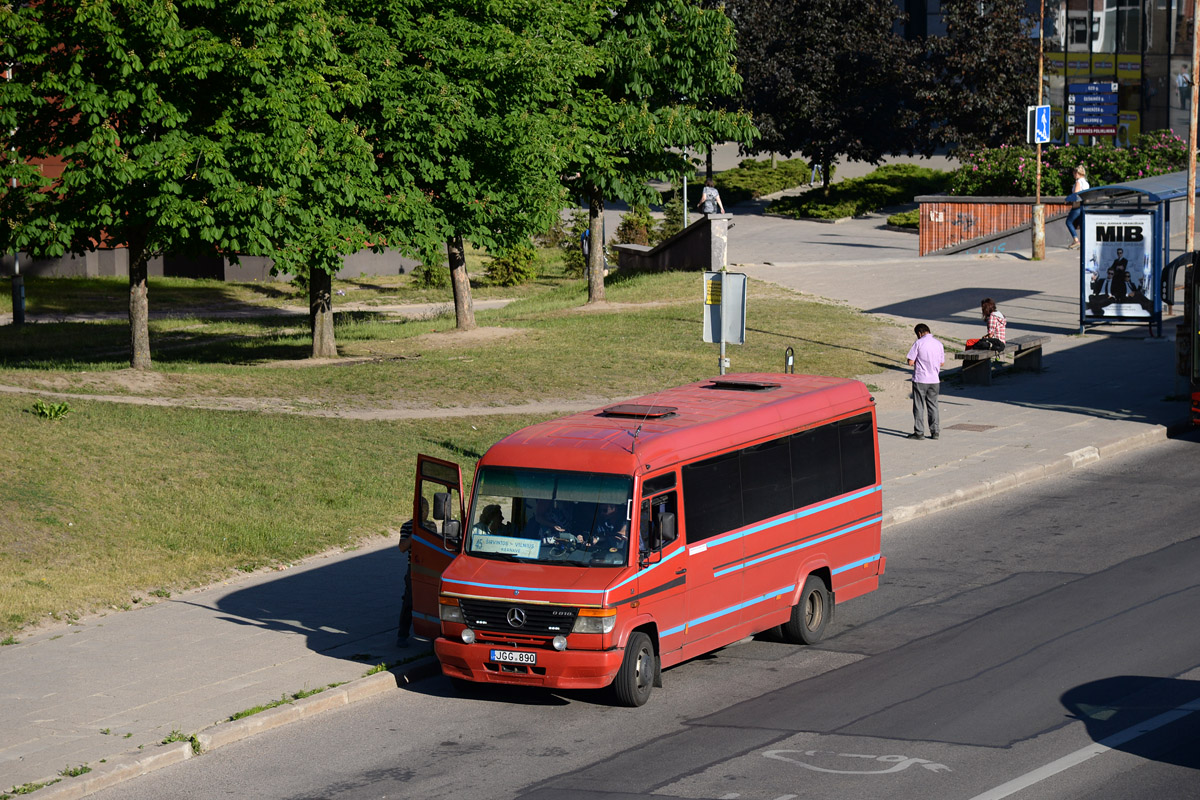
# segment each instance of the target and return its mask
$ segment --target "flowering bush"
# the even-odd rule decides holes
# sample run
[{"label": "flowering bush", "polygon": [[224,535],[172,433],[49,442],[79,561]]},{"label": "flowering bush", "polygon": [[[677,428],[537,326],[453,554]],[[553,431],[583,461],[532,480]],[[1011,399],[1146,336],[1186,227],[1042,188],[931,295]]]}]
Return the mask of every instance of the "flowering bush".
[{"label": "flowering bush", "polygon": [[[1070,193],[1073,180],[1072,171],[1077,164],[1086,166],[1089,183],[1094,187],[1184,170],[1187,164],[1186,143],[1168,129],[1141,134],[1129,147],[1119,148],[1104,144],[1093,146],[1069,145],[1044,147],[1042,155],[1042,195],[1061,196]],[[1020,145],[986,149],[969,153],[960,160],[961,166],[952,175],[950,194],[965,196],[1033,196],[1036,190],[1036,157],[1034,147]]]}]

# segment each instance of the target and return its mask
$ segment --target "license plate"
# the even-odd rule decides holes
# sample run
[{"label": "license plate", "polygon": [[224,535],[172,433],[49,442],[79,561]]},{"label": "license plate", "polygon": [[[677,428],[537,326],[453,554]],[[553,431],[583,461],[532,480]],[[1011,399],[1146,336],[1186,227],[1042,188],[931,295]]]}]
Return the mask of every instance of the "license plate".
[{"label": "license plate", "polygon": [[505,663],[535,665],[537,657],[536,653],[501,650],[494,649],[490,651],[490,660],[494,662]]}]

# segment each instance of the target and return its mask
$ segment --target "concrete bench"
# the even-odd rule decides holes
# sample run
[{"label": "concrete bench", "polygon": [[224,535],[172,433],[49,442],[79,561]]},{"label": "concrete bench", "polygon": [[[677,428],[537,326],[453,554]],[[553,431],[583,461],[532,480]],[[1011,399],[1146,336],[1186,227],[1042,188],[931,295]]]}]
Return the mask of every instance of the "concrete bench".
[{"label": "concrete bench", "polygon": [[1049,336],[1025,335],[1008,339],[1005,351],[969,350],[954,354],[956,359],[964,362],[961,373],[965,384],[974,385],[991,385],[993,360],[999,360],[1012,363],[1014,370],[1042,371],[1042,346],[1050,341]]}]

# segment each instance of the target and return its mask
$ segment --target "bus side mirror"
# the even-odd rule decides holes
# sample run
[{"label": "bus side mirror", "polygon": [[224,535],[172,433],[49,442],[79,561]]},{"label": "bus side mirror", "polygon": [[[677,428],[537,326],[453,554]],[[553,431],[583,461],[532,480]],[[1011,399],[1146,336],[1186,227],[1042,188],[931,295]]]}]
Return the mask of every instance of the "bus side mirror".
[{"label": "bus side mirror", "polygon": [[657,530],[655,537],[657,541],[653,549],[658,549],[675,541],[677,537],[676,524],[676,515],[671,512],[664,512],[658,515]]},{"label": "bus side mirror", "polygon": [[443,530],[443,542],[446,549],[452,552],[458,552],[461,544],[461,522],[457,520],[448,520],[444,523]]},{"label": "bus side mirror", "polygon": [[433,495],[433,501],[432,517],[436,520],[445,520],[451,518],[452,515],[450,507],[450,493],[446,492],[438,492]]}]

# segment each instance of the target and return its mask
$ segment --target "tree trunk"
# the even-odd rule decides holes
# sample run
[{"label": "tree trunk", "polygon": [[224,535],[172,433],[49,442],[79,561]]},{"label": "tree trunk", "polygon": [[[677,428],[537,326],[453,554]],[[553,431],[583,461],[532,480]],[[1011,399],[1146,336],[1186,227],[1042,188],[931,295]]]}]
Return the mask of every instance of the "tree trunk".
[{"label": "tree trunk", "polygon": [[476,328],[469,278],[466,266],[464,245],[462,235],[456,235],[447,239],[448,264],[450,271],[455,305],[456,329],[465,331]]},{"label": "tree trunk", "polygon": [[129,313],[131,340],[131,357],[130,364],[133,369],[145,370],[152,368],[148,328],[148,259],[144,237],[130,240],[127,244],[129,263],[130,296]]},{"label": "tree trunk", "polygon": [[336,346],[334,330],[334,314],[332,308],[332,275],[322,268],[312,268],[308,279],[310,310],[310,325],[312,337],[312,358],[337,358],[338,354]]},{"label": "tree trunk", "polygon": [[714,172],[713,165],[713,145],[710,143],[707,148],[706,161],[706,180],[712,180]]},{"label": "tree trunk", "polygon": [[822,161],[822,174],[823,186],[826,196],[829,192],[831,169],[832,164],[831,161]]},{"label": "tree trunk", "polygon": [[604,253],[603,198],[597,188],[593,187],[589,194],[589,246],[587,270],[588,276],[588,304],[605,302],[604,269],[605,260]]}]

